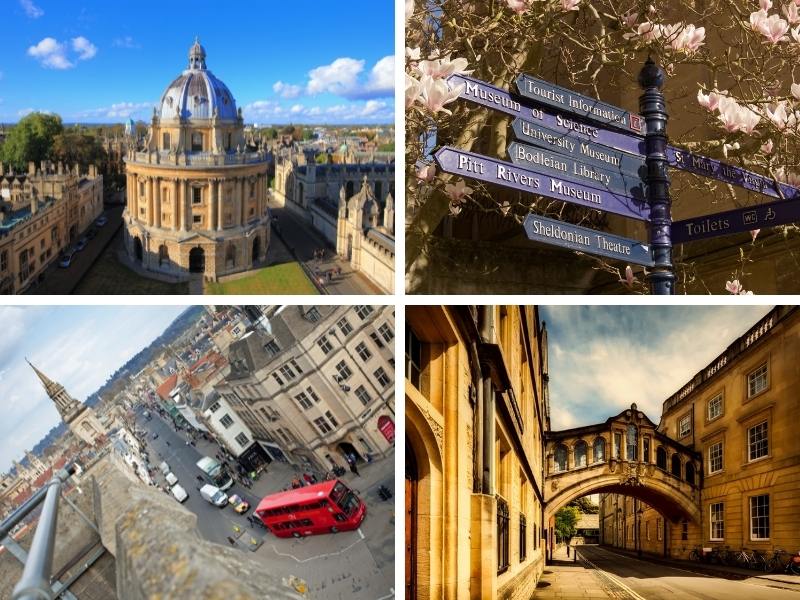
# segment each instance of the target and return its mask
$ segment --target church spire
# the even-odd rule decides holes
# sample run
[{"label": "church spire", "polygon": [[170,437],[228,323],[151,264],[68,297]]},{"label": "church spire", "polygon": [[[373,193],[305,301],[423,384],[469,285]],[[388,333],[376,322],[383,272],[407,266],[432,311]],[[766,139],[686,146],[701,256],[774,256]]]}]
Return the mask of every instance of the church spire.
[{"label": "church spire", "polygon": [[48,394],[49,395],[56,390],[59,385],[55,382],[49,378],[31,363],[26,356],[25,360],[34,371],[39,378]]},{"label": "church spire", "polygon": [[82,405],[68,394],[62,385],[52,380],[38,369],[26,358],[25,359],[37,375],[42,383],[46,392],[50,398],[54,402],[59,413],[64,421],[68,424],[80,412]]}]

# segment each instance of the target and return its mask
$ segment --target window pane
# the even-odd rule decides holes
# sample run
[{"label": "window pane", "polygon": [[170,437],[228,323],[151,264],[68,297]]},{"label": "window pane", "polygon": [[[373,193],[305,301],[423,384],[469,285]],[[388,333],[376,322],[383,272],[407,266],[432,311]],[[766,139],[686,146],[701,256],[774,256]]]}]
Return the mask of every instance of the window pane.
[{"label": "window pane", "polygon": [[767,423],[766,421],[748,429],[749,459],[751,461],[768,455]]}]

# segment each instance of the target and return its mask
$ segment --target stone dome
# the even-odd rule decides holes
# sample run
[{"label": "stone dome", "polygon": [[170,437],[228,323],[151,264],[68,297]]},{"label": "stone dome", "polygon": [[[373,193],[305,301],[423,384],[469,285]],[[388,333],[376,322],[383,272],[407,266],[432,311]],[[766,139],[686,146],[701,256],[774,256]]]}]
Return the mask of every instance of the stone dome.
[{"label": "stone dome", "polygon": [[189,51],[189,67],[168,85],[161,97],[159,115],[162,120],[177,119],[181,117],[185,119],[210,119],[215,113],[220,120],[236,120],[238,116],[234,98],[227,86],[207,69],[205,59],[207,54],[197,38]]}]

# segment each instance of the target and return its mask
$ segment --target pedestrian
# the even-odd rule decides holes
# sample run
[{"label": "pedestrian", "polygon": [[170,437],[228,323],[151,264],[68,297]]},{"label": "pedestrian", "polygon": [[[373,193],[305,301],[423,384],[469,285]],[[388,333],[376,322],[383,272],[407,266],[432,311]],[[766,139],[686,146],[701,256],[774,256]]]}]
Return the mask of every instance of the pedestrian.
[{"label": "pedestrian", "polygon": [[301,487],[301,484],[298,478],[296,477],[292,480],[291,485],[292,489],[297,489]]},{"label": "pedestrian", "polygon": [[356,476],[360,476],[355,462],[354,462],[350,464],[350,468],[351,472],[355,474]]},{"label": "pedestrian", "polygon": [[311,485],[313,482],[312,477],[310,474],[306,473],[303,474],[303,478],[304,480],[306,485]]},{"label": "pedestrian", "polygon": [[568,558],[570,555],[570,547],[567,543],[566,550]]},{"label": "pedestrian", "polygon": [[236,542],[235,539],[230,536],[227,536],[227,540],[231,545],[235,545]]}]

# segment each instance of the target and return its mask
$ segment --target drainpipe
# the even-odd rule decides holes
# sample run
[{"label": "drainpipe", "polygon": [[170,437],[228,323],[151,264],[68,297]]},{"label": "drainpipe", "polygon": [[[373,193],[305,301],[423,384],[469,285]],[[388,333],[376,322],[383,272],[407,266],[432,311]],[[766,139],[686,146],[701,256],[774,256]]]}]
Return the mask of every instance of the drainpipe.
[{"label": "drainpipe", "polygon": [[[480,364],[483,394],[483,402],[482,419],[483,423],[482,440],[482,460],[483,464],[482,479],[482,493],[488,495],[494,495],[493,485],[495,426],[495,401],[494,390],[490,375],[489,364]],[[493,306],[481,306],[480,331],[481,343],[489,343],[491,339],[491,334],[493,327]]]}]

